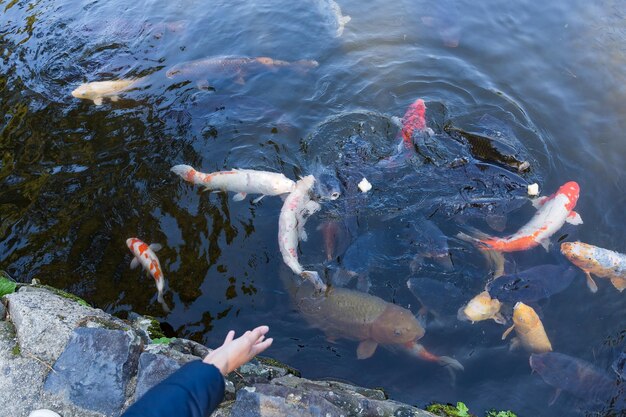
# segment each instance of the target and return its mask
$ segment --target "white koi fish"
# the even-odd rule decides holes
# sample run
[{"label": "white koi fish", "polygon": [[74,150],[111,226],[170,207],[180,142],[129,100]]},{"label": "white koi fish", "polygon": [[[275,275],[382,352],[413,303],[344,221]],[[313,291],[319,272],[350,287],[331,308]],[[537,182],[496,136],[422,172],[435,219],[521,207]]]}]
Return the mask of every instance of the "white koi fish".
[{"label": "white koi fish", "polygon": [[204,186],[206,190],[213,190],[232,191],[236,193],[232,200],[236,201],[240,201],[244,199],[248,193],[261,194],[261,196],[252,201],[256,203],[266,195],[274,196],[292,192],[295,187],[295,182],[289,179],[280,173],[242,169],[235,169],[228,171],[220,171],[207,174],[197,171],[189,165],[176,165],[170,170],[185,180],[194,184]]},{"label": "white koi fish", "polygon": [[165,279],[158,259],[155,253],[163,247],[159,244],[153,244],[149,245],[137,238],[130,238],[125,241],[128,247],[134,256],[130,264],[131,269],[135,269],[139,264],[146,270],[146,274],[154,278],[158,292],[157,300],[163,307],[166,312],[170,312],[163,298],[164,282]]},{"label": "white koi fish", "polygon": [[74,90],[71,93],[74,98],[92,100],[97,107],[103,104],[103,99],[108,98],[115,103],[119,98],[119,94],[132,88],[141,79],[129,79],[125,80],[103,81],[86,83],[82,84]]},{"label": "white koi fish", "polygon": [[317,202],[310,200],[309,193],[314,184],[315,178],[311,175],[303,178],[297,182],[294,189],[286,198],[280,212],[278,230],[278,238],[279,248],[285,263],[294,273],[302,277],[311,281],[317,289],[326,290],[326,285],[324,284],[316,271],[305,271],[298,261],[298,245],[300,240],[306,241],[307,237],[304,227],[307,218],[321,208]]},{"label": "white koi fish", "polygon": [[345,26],[351,19],[351,17],[347,15],[343,15],[339,4],[333,0],[314,0],[320,13],[324,20],[334,32],[335,37],[339,37],[343,34]]},{"label": "white koi fish", "polygon": [[538,210],[533,218],[513,235],[503,238],[484,236],[473,240],[478,243],[481,249],[502,252],[510,252],[526,250],[541,245],[547,250],[549,246],[549,238],[561,228],[565,222],[577,225],[584,223],[579,214],[573,210],[579,197],[580,188],[576,182],[570,181],[561,186],[555,194],[537,199],[533,203]]},{"label": "white koi fish", "polygon": [[458,311],[457,318],[462,321],[471,321],[472,323],[485,320],[492,319],[499,324],[506,324],[506,320],[500,312],[501,304],[498,299],[492,299],[487,291],[483,291],[469,301],[467,305],[461,307]]},{"label": "white koi fish", "polygon": [[591,276],[592,272],[596,276],[610,279],[613,286],[621,292],[626,288],[626,255],[621,253],[599,247],[581,242],[565,242],[561,244],[561,252],[575,265],[585,272],[587,279],[587,285],[592,292],[597,292],[598,288]]}]

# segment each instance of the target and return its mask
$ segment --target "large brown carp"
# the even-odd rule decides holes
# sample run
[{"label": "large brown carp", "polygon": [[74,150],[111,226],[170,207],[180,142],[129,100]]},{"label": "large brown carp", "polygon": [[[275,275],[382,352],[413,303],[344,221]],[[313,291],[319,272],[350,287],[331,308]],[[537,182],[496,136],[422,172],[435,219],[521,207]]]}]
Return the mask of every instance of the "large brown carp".
[{"label": "large brown carp", "polygon": [[343,338],[360,341],[357,351],[357,357],[362,360],[373,355],[378,345],[407,345],[407,348],[424,335],[425,331],[411,311],[369,294],[349,289],[330,287],[324,292],[313,291],[313,287],[305,283],[296,289],[293,299],[298,309],[309,323],[325,332],[329,340]]}]

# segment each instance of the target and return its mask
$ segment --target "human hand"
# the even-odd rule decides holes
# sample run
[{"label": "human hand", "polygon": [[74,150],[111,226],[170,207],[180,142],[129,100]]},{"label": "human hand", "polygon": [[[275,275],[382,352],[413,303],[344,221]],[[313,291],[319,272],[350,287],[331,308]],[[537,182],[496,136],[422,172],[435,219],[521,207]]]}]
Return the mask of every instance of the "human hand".
[{"label": "human hand", "polygon": [[253,357],[267,349],[273,342],[272,338],[265,340],[265,335],[269,330],[269,326],[260,326],[251,331],[246,331],[243,335],[236,339],[234,339],[235,332],[232,330],[228,333],[223,344],[218,348],[209,353],[203,360],[204,363],[211,364],[217,367],[224,376],[251,360]]}]

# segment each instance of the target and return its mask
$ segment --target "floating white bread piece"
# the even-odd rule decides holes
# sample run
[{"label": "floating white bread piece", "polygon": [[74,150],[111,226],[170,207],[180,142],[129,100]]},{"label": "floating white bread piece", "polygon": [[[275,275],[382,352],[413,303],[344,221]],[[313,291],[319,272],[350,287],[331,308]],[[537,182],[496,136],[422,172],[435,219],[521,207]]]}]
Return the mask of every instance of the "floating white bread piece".
[{"label": "floating white bread piece", "polygon": [[57,413],[47,409],[38,409],[40,410],[35,410],[30,413],[28,417],[59,417],[61,416]]},{"label": "floating white bread piece", "polygon": [[372,189],[372,186],[366,178],[364,178],[359,182],[358,187],[363,193],[365,193]]},{"label": "floating white bread piece", "polygon": [[539,195],[539,186],[537,183],[533,183],[533,184],[528,185],[528,195],[532,197]]}]

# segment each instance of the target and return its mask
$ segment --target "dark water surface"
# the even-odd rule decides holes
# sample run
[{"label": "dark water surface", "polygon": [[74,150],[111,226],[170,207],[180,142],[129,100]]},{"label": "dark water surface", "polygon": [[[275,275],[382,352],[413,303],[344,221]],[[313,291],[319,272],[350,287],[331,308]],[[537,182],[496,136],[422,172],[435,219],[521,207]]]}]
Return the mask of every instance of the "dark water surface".
[{"label": "dark water surface", "polygon": [[[392,249],[397,243],[392,233],[413,216],[429,216],[446,235],[455,267],[451,272],[428,262],[416,275],[454,282],[465,294],[461,304],[482,290],[487,274],[482,257],[470,245],[453,237],[468,225],[489,232],[484,211],[468,209],[459,213],[454,203],[468,183],[474,189],[491,190],[507,176],[511,195],[521,197],[526,184],[537,181],[548,194],[570,179],[580,183],[581,193],[577,208],[585,223],[581,226],[566,225],[557,235],[626,253],[626,139],[626,9],[623,1],[440,1],[400,0],[395,2],[340,0],[343,13],[352,16],[342,37],[336,39],[313,1],[232,1],[14,1],[0,0],[0,267],[24,283],[34,278],[77,294],[110,313],[123,315],[131,310],[156,316],[178,335],[216,346],[231,327],[241,331],[261,323],[269,324],[275,342],[268,354],[301,370],[306,377],[336,377],[367,386],[384,387],[392,398],[421,406],[431,401],[464,402],[476,413],[493,406],[518,412],[521,417],[619,413],[609,404],[594,405],[565,394],[548,408],[553,389],[530,371],[527,352],[509,350],[500,337],[505,328],[491,321],[471,324],[452,319],[429,322],[423,344],[433,352],[454,357],[466,366],[453,385],[443,368],[380,348],[371,359],[357,361],[355,341],[329,342],[295,312],[278,273],[282,263],[276,238],[281,199],[269,196],[255,206],[249,199],[235,204],[229,195],[202,193],[168,171],[172,165],[185,163],[207,172],[235,167],[279,171],[291,178],[307,173],[316,156],[331,165],[343,156],[341,147],[349,137],[373,144],[376,151],[392,150],[398,129],[394,122],[417,97],[426,100],[428,125],[439,135],[447,124],[469,129],[486,114],[502,122],[502,129],[516,136],[532,167],[530,173],[518,174],[494,165],[461,174],[446,168],[401,167],[373,180],[373,191],[348,203],[330,203],[306,224],[311,239],[302,245],[301,261],[320,270],[325,257],[322,236],[314,230],[326,217],[355,207],[359,214],[358,234],[381,233]],[[556,351],[589,361],[616,378],[610,366],[624,348],[626,298],[600,278],[598,294],[590,294],[581,271],[567,289],[539,305],[545,327]],[[270,72],[249,76],[243,86],[228,79],[210,81],[210,89],[199,90],[195,83],[165,78],[166,69],[178,63],[215,55],[267,56],[290,61],[313,58],[321,65],[310,72]],[[421,305],[405,286],[411,273],[405,258],[373,256],[369,273],[371,293],[417,312]],[[128,267],[131,257],[124,240],[132,236],[164,245],[159,257],[167,279],[165,299],[173,310],[167,315],[157,302],[153,280]],[[71,91],[83,82],[147,76],[139,88],[101,106],[71,97]],[[548,254],[541,247],[508,257],[520,269],[563,260],[555,246]],[[533,215],[529,202],[506,206],[506,232],[514,232]]]}]

